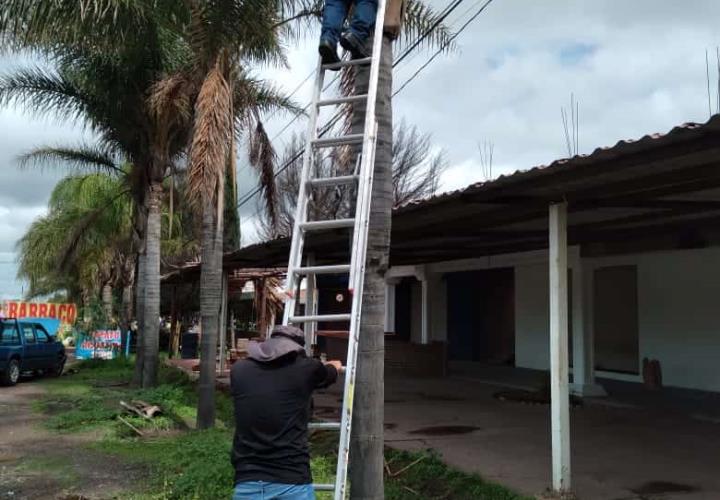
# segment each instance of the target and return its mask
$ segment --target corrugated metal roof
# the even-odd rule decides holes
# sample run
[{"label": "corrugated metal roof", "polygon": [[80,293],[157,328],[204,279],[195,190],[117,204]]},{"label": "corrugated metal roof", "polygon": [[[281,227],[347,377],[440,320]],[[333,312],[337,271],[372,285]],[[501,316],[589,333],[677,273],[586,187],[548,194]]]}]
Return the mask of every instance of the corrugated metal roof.
[{"label": "corrugated metal roof", "polygon": [[[699,167],[699,160],[687,159],[696,153],[704,155],[703,162],[720,155],[720,115],[715,115],[704,124],[686,123],[673,128],[665,134],[648,134],[636,140],[620,140],[614,146],[596,148],[592,153],[558,160],[551,163],[502,175],[491,181],[474,183],[464,188],[409,202],[393,210],[393,258],[403,252],[396,245],[407,245],[411,238],[419,238],[418,245],[427,232],[446,232],[451,230],[449,222],[464,231],[466,226],[481,230],[489,217],[505,216],[513,201],[506,201],[516,195],[530,199],[558,201],[568,195],[575,195],[574,201],[588,191],[613,195],[611,191],[605,192],[607,185],[617,189],[629,180],[645,179],[649,175],[661,175],[670,171],[668,161],[675,157],[684,159],[686,166],[678,165],[679,169]],[[288,237],[251,244],[225,256],[226,267],[244,266],[276,265],[287,256]],[[533,214],[521,211],[519,216],[530,220],[546,213],[540,206]],[[422,217],[417,217],[417,211],[426,211],[432,207],[433,211]],[[457,224],[464,217],[471,217],[470,224]],[[180,272],[197,269],[197,264]]]},{"label": "corrugated metal roof", "polygon": [[464,195],[480,191],[486,188],[499,185],[527,179],[539,175],[551,173],[559,169],[565,169],[586,166],[598,161],[606,161],[616,157],[640,152],[644,150],[669,145],[675,142],[688,140],[692,136],[712,130],[720,130],[720,115],[714,115],[705,123],[688,122],[674,127],[666,133],[654,133],[645,135],[638,139],[629,139],[621,140],[612,146],[598,147],[591,153],[556,160],[549,164],[518,170],[510,174],[501,175],[493,180],[474,183],[464,188],[446,192],[423,199],[411,201],[395,208],[395,212],[401,213],[408,209],[423,207],[455,198]]}]

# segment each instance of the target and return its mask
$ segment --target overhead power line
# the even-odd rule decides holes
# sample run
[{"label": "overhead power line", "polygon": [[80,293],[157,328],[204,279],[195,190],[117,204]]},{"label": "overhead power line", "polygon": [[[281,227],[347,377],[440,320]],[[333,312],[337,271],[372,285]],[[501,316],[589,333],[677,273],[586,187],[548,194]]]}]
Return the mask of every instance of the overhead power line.
[{"label": "overhead power line", "polygon": [[[397,57],[393,63],[394,68],[401,62],[429,36],[464,0],[453,0],[441,13],[436,21],[421,35]],[[478,17],[493,0],[486,0],[477,12],[433,54],[434,55],[408,79],[402,85],[397,91],[392,94],[393,98],[401,91],[427,67],[432,61],[438,55],[447,48],[468,25]],[[273,174],[273,178],[277,177],[302,156],[305,148],[301,148],[280,168]],[[237,209],[253,199],[255,195],[261,191],[263,187],[259,186],[244,195],[237,205]],[[339,119],[342,114],[338,111],[329,121],[319,134],[321,138]],[[301,116],[297,115],[276,135],[273,140],[286,130],[293,123]],[[339,77],[337,76],[328,86],[332,84]],[[307,109],[310,104],[307,104],[303,110]]]},{"label": "overhead power line", "polygon": [[475,14],[466,22],[462,26],[456,33],[452,35],[448,41],[442,46],[417,70],[393,93],[393,97],[397,95],[400,92],[420,74],[447,46],[450,43],[472,23],[488,6],[494,0],[486,0],[485,2]]}]

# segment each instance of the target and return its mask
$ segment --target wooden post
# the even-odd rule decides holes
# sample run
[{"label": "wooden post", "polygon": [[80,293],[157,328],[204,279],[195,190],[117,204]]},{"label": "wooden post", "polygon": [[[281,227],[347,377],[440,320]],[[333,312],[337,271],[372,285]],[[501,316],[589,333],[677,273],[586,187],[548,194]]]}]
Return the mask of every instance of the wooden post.
[{"label": "wooden post", "polygon": [[170,340],[169,355],[172,359],[178,357],[179,343],[178,319],[177,308],[177,285],[172,285],[171,306],[171,317]]},{"label": "wooden post", "polygon": [[219,367],[221,375],[224,372],[226,363],[227,335],[227,313],[228,291],[228,279],[227,272],[223,271],[222,278],[222,291],[219,324],[219,340],[220,344],[219,349]]},{"label": "wooden post", "polygon": [[[311,274],[306,277],[305,296],[305,315],[316,315],[318,306],[317,287],[317,282],[315,274]],[[305,336],[305,347],[308,357],[312,357],[313,353],[313,347],[317,342],[316,338],[317,322],[309,322],[304,324]],[[315,257],[313,253],[309,253],[306,258],[306,266],[315,266]]]},{"label": "wooden post", "polygon": [[557,492],[565,492],[570,490],[571,482],[569,415],[568,358],[568,290],[567,277],[568,273],[567,258],[567,203],[558,203],[549,206],[549,227],[550,337],[551,407],[551,425],[553,489]]},{"label": "wooden post", "polygon": [[[236,337],[237,333],[235,327],[235,318],[234,311],[230,309],[230,328],[232,345],[232,349],[237,349],[237,339]],[[241,292],[242,294],[242,289]]]}]

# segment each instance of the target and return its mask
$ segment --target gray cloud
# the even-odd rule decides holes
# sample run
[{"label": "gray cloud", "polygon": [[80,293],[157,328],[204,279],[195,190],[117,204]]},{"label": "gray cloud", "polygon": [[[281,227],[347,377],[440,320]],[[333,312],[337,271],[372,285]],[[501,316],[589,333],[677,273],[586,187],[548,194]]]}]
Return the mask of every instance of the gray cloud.
[{"label": "gray cloud", "polygon": [[[459,51],[439,57],[394,100],[394,114],[432,134],[436,147],[446,149],[451,165],[442,182],[443,189],[454,189],[481,178],[477,140],[488,140],[494,142],[495,175],[547,163],[567,155],[560,116],[560,106],[567,106],[572,91],[580,102],[580,153],[588,153],[597,147],[611,145],[620,140],[665,131],[682,122],[708,119],[705,73],[705,50],[709,48],[713,62],[715,48],[720,42],[716,24],[720,16],[720,2],[705,0],[686,2],[636,0],[629,2],[590,0],[495,0],[458,39]],[[45,199],[55,181],[35,173],[25,180],[26,173],[7,174],[7,160],[26,146],[37,144],[38,125],[14,114],[11,121],[0,113],[0,126],[4,132],[0,138],[0,206],[31,206]],[[258,74],[274,81],[290,92],[311,72],[316,62],[315,33],[289,50],[290,69],[259,69]],[[426,60],[429,51],[422,51],[399,66],[393,75],[396,89]],[[241,196],[257,186],[257,175],[245,163],[243,148],[239,149],[239,192]],[[255,199],[241,208],[245,244],[254,238],[253,217],[259,207]],[[456,29],[472,14],[479,4],[466,1],[447,20]],[[271,119],[267,126],[271,136],[280,131],[289,120],[288,116]],[[303,133],[306,125],[300,120],[277,140],[279,151],[292,130]],[[294,97],[303,104],[310,98],[311,80]],[[430,0],[440,10],[447,1]],[[53,129],[46,138],[57,132],[62,140],[62,130]]]}]

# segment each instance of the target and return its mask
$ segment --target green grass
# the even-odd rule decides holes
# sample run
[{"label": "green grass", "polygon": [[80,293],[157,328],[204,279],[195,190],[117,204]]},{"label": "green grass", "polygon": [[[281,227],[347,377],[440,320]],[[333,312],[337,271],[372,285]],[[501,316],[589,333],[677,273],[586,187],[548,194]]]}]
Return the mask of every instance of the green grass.
[{"label": "green grass", "polygon": [[46,478],[50,478],[55,481],[62,487],[68,487],[76,484],[78,480],[78,476],[71,463],[61,457],[45,456],[37,456],[30,458],[24,458],[19,465],[13,472],[13,474],[21,474],[26,471],[31,471],[37,474],[42,474]]},{"label": "green grass", "polygon": [[[231,497],[233,474],[229,459],[232,437],[232,402],[226,394],[217,392],[218,428],[202,431],[188,429],[195,419],[196,387],[181,372],[162,366],[158,387],[147,390],[133,388],[127,384],[132,375],[132,363],[126,360],[81,362],[73,375],[45,381],[49,393],[35,407],[48,415],[45,425],[56,432],[77,432],[93,430],[100,437],[90,446],[105,453],[116,455],[127,461],[145,465],[150,468],[151,474],[142,494],[130,493],[124,498],[131,500],[191,499],[226,499]],[[499,485],[487,482],[477,475],[467,474],[446,466],[435,452],[410,453],[386,449],[387,464],[385,490],[387,499],[521,500],[525,499]],[[319,432],[311,438],[311,466],[315,482],[332,482],[335,470],[337,437],[335,433]],[[128,416],[119,405],[120,400],[128,401],[138,399],[159,405],[164,414],[151,420]],[[117,419],[118,414],[146,433],[141,439],[127,426]],[[318,499],[329,498],[326,494],[319,494]]]}]

